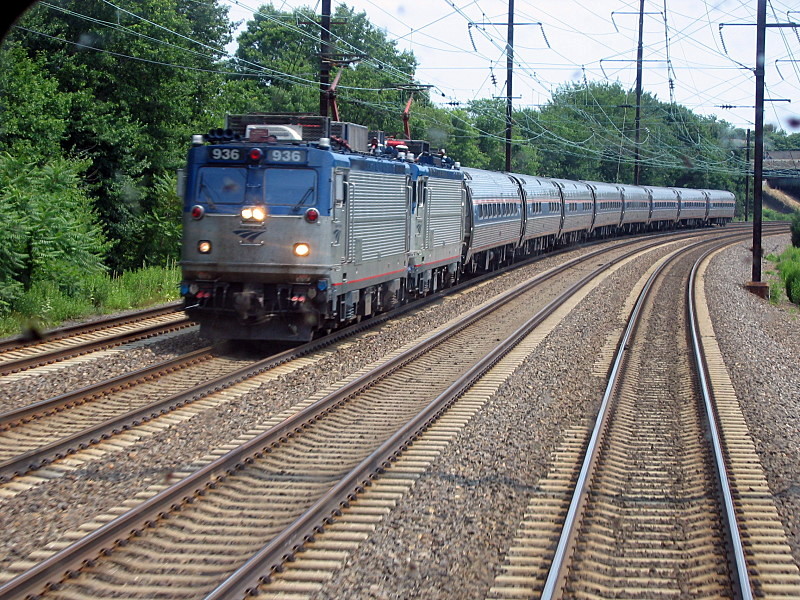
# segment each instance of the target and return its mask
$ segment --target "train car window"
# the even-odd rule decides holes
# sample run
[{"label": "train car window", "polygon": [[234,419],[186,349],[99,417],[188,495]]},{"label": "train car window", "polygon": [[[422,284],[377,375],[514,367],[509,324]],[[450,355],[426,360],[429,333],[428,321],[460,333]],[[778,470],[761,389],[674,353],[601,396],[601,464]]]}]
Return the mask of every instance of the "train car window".
[{"label": "train car window", "polygon": [[269,205],[291,205],[295,207],[316,205],[316,172],[309,169],[292,169],[272,168],[264,170],[264,183],[263,190],[265,202]]},{"label": "train car window", "polygon": [[198,187],[198,200],[213,206],[217,204],[242,204],[245,199],[245,195],[247,176],[247,169],[226,167],[204,167],[199,170]]}]

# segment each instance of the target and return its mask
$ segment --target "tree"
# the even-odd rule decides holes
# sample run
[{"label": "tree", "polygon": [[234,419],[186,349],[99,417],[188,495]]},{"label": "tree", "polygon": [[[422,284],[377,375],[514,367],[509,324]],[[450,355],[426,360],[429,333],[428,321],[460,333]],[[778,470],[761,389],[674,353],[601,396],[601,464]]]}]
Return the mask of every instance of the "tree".
[{"label": "tree", "polygon": [[100,272],[104,269],[103,258],[109,246],[105,239],[96,214],[81,182],[81,173],[88,165],[88,161],[78,162],[56,157],[41,167],[22,158],[0,152],[0,269],[0,310],[8,310],[22,291],[30,289],[36,281],[57,281],[60,288],[68,294],[78,294],[86,275]]},{"label": "tree", "polygon": [[[212,104],[225,74],[218,72],[232,25],[227,19],[227,9],[214,0],[200,3],[192,0],[120,0],[114,4],[97,0],[62,0],[59,4],[40,3],[26,14],[10,38],[26,51],[29,60],[40,68],[43,79],[56,81],[58,93],[69,99],[68,125],[61,138],[61,152],[90,160],[91,168],[85,172],[97,208],[112,238],[120,240],[119,249],[140,245],[159,245],[165,240],[137,238],[138,220],[149,214],[155,202],[153,183],[163,174],[175,170],[184,160],[188,137],[200,123],[209,123],[208,108]],[[113,269],[136,267],[115,251],[109,258]]]},{"label": "tree", "polygon": [[[236,69],[251,82],[239,86],[240,91],[249,90],[250,94],[242,94],[239,100],[249,99],[242,104],[252,105],[255,98],[260,105],[255,109],[266,112],[317,112],[319,104],[319,75],[320,35],[317,16],[311,8],[300,8],[291,13],[282,12],[270,5],[261,7],[238,38]],[[358,13],[344,5],[338,5],[334,11],[332,28],[331,55],[346,60],[333,66],[331,80],[341,71],[337,92],[341,119],[393,133],[401,130],[401,113],[408,96],[398,89],[413,82],[416,60],[411,53],[398,51],[395,43],[369,22],[365,12]],[[424,106],[429,103],[425,93],[416,93],[415,104]]]}]

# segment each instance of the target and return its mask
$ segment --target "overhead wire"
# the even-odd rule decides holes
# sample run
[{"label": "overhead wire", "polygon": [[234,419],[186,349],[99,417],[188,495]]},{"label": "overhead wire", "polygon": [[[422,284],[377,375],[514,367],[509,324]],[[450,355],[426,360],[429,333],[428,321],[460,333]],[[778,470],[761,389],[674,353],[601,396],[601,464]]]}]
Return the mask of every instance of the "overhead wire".
[{"label": "overhead wire", "polygon": [[[534,138],[540,141],[544,138],[549,139],[555,143],[570,145],[571,149],[580,152],[586,152],[585,148],[581,148],[581,145],[586,144],[587,140],[583,140],[579,142],[572,142],[560,136],[546,132],[540,129]],[[614,123],[614,119],[610,115],[606,113],[601,103],[598,102],[596,98],[591,98],[600,111],[604,121],[608,124],[612,126],[612,130],[619,136],[619,140],[622,140],[624,133],[624,126],[621,131]],[[287,76],[289,81],[294,81],[300,85],[305,85],[309,87],[313,87],[318,86],[318,82],[313,79],[305,78],[294,79],[294,75],[284,73],[280,76]],[[487,32],[483,31],[482,34],[487,41],[490,41],[491,45],[498,49],[498,45],[493,36]],[[270,69],[262,65],[251,65],[249,68],[255,71],[260,70],[264,73],[270,73]],[[154,43],[173,45],[174,47],[181,48],[189,52],[195,52],[197,55],[197,51],[192,51],[163,40],[159,41],[153,38]],[[158,28],[166,32],[173,33],[180,36],[182,35],[177,33],[165,27],[151,21],[148,21]],[[503,138],[490,132],[479,132],[480,135],[488,135],[498,140],[504,139]],[[397,107],[393,105],[387,105],[378,108],[395,112]],[[444,0],[454,8],[453,13],[460,14],[454,2],[448,0]],[[223,50],[218,48],[213,48],[208,45],[207,49],[215,53],[223,52]],[[185,40],[196,43],[198,42],[187,36],[182,36]],[[496,117],[502,116],[498,110],[496,113],[491,116]],[[107,0],[102,0],[112,6],[117,6]],[[358,91],[360,88],[352,88],[351,91]],[[133,13],[125,11],[133,16],[139,17]],[[284,23],[279,24],[283,27],[288,26]],[[218,71],[224,74],[228,74],[230,72]],[[665,46],[669,41],[668,37],[665,41]],[[520,66],[524,68],[524,64],[520,62]],[[132,57],[126,56],[126,58],[131,58],[136,59],[136,57]],[[491,105],[489,105],[487,110],[491,110]],[[597,134],[593,133],[591,137],[595,137]],[[376,88],[361,88],[364,89],[378,89]],[[409,75],[400,71],[405,76]],[[355,49],[355,46],[351,45],[349,46]],[[602,124],[594,122],[598,126]],[[355,97],[350,100],[356,101]],[[181,66],[172,64],[171,66]],[[305,32],[306,36],[309,32]],[[346,85],[342,90],[346,89]],[[592,120],[594,120],[594,116],[592,116]],[[647,158],[651,158],[649,154]],[[463,13],[461,18],[464,18]],[[222,54],[227,56],[227,53]],[[497,61],[495,60],[495,65]],[[597,153],[592,154],[597,155]]]}]

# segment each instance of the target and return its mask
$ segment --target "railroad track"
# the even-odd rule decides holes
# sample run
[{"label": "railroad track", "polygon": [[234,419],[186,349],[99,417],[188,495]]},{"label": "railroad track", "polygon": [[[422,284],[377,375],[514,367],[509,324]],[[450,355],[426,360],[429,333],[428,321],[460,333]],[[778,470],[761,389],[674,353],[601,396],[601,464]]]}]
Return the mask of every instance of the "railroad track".
[{"label": "railroad track", "polygon": [[[44,467],[118,436],[127,436],[130,429],[182,408],[214,392],[262,374],[279,365],[317,350],[337,340],[378,324],[390,317],[386,315],[276,356],[235,368],[240,363],[213,356],[210,347],[146,369],[11,411],[0,414],[0,485],[40,470],[39,480],[61,477],[64,471],[58,468],[40,471]],[[405,307],[398,312],[413,310],[442,296],[438,294]],[[467,286],[479,284],[484,277],[456,287],[451,291],[456,292]],[[71,332],[83,335],[82,328],[70,328]],[[12,493],[26,489],[26,485],[16,486]],[[627,240],[624,245],[636,244],[636,240]],[[160,315],[167,309],[159,309],[156,314]]]},{"label": "railroad track", "polygon": [[664,260],[644,286],[612,364],[608,385],[594,428],[576,427],[567,435],[554,467],[530,506],[505,565],[490,593],[489,598],[675,598],[751,598],[755,595],[791,598],[800,596],[800,579],[751,442],[729,381],[715,342],[704,303],[696,304],[696,273],[709,251],[702,241]]},{"label": "railroad track", "polygon": [[137,312],[120,317],[111,317],[89,323],[57,329],[33,336],[22,336],[10,339],[0,343],[0,376],[18,372],[138,340],[156,336],[194,326],[193,322],[186,318],[178,302],[169,305]]},{"label": "railroad track", "polygon": [[[126,315],[103,318],[87,323],[40,332],[34,332],[0,341],[0,376],[16,373],[142,339],[154,337],[193,326],[193,322],[184,317],[181,301],[168,305],[131,313]],[[698,236],[703,234],[697,231],[689,232],[674,231],[652,237]],[[475,278],[472,284],[498,275],[494,273]],[[745,225],[734,224],[728,229],[735,230]],[[409,308],[407,307],[393,314],[401,314]],[[539,259],[535,257],[523,264]]]},{"label": "railroad track", "polygon": [[[584,276],[560,295],[553,291],[547,299],[538,287],[544,277],[506,293],[502,302],[496,300],[462,321],[431,335],[419,345],[397,355],[374,371],[357,377],[340,390],[318,399],[312,398],[300,412],[272,420],[265,429],[230,452],[190,473],[178,484],[165,489],[135,509],[110,522],[0,588],[0,596],[12,598],[43,592],[49,597],[115,596],[123,585],[127,597],[148,597],[158,586],[169,585],[172,597],[194,597],[212,592],[217,584],[235,571],[237,576],[213,591],[212,597],[235,597],[260,583],[268,585],[272,575],[335,517],[407,448],[409,443],[546,316],[596,277],[608,264],[587,273],[587,264],[597,262],[598,252],[582,258]],[[542,310],[520,327],[520,314],[529,314],[531,306],[543,306]]]}]

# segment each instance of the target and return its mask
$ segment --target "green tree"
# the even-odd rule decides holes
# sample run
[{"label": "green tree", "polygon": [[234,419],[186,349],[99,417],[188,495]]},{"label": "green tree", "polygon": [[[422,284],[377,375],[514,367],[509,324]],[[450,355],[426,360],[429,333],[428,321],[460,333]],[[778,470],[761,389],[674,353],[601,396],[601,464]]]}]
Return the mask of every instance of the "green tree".
[{"label": "green tree", "polygon": [[41,78],[58,82],[58,92],[69,99],[68,125],[61,139],[62,152],[91,160],[86,179],[111,238],[121,241],[109,259],[114,270],[138,266],[125,261],[127,256],[148,254],[148,250],[130,253],[131,246],[161,244],[161,240],[137,238],[138,220],[146,217],[158,202],[153,185],[160,175],[175,170],[184,160],[188,136],[204,123],[212,123],[207,107],[213,104],[225,73],[218,72],[232,25],[227,18],[227,9],[215,0],[200,3],[192,0],[120,0],[114,4],[97,0],[62,0],[57,3],[37,3],[13,31],[10,39],[24,48],[30,60],[43,70]]},{"label": "green tree", "polygon": [[77,295],[86,276],[103,271],[103,258],[108,246],[91,203],[81,182],[81,173],[89,164],[56,157],[41,167],[23,158],[0,152],[0,225],[2,242],[0,276],[4,290],[0,300],[0,307],[8,309],[21,291],[29,289],[36,281],[56,281],[63,292]]},{"label": "green tree", "polygon": [[[289,13],[277,10],[271,4],[260,7],[238,38],[236,69],[249,81],[239,86],[239,105],[266,112],[317,112],[319,104],[319,71],[320,37],[317,16],[311,8],[301,8]],[[357,12],[343,4],[336,7],[333,17],[330,55],[352,61],[331,66],[331,82],[339,75],[337,94],[341,119],[393,133],[402,131],[401,113],[409,94],[399,89],[413,83],[416,60],[411,53],[398,51],[395,43],[387,38],[385,33],[371,24],[364,12]],[[415,103],[425,105],[430,103],[425,93],[416,92]]]}]

